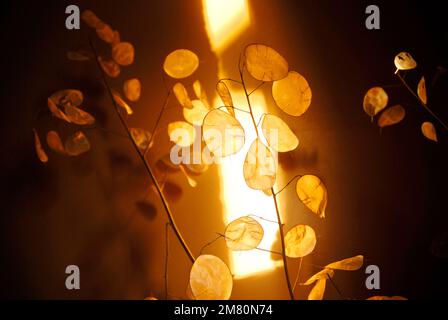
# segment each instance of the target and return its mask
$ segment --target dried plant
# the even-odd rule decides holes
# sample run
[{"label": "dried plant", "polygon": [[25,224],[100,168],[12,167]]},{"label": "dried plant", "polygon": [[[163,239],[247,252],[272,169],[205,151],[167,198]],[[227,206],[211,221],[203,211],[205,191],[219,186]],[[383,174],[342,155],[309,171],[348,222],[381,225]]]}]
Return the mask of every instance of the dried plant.
[{"label": "dried plant", "polygon": [[[367,91],[364,97],[363,106],[364,110],[372,119],[379,114],[378,121],[378,126],[382,128],[400,123],[405,118],[406,114],[405,108],[401,105],[395,105],[388,108],[389,97],[386,91],[383,87],[373,87]],[[394,61],[396,69],[395,75],[398,77],[402,85],[419,103],[425,112],[444,130],[448,130],[448,126],[428,105],[428,101],[426,83],[425,77],[423,75],[416,86],[416,90],[412,89],[405,79],[406,73],[417,68],[417,63],[409,52],[401,52],[395,56]],[[436,126],[430,121],[424,121],[421,126],[421,131],[424,137],[435,142],[438,142]]]},{"label": "dried plant", "polygon": [[[211,164],[210,158],[218,159],[238,153],[246,143],[251,144],[241,171],[248,187],[270,195],[275,206],[280,237],[285,282],[291,299],[295,299],[296,285],[314,285],[308,299],[323,300],[327,279],[334,285],[333,278],[335,270],[355,271],[363,266],[363,256],[357,256],[326,265],[322,270],[303,283],[299,282],[302,259],[314,251],[317,242],[315,230],[309,225],[298,224],[285,232],[278,204],[278,195],[295,181],[297,197],[310,212],[321,218],[325,218],[328,199],[327,189],[322,179],[312,174],[296,175],[282,188],[276,188],[277,167],[276,152],[290,152],[299,147],[299,139],[286,122],[274,114],[263,114],[260,119],[255,119],[250,96],[263,85],[271,83],[273,100],[282,111],[290,116],[299,117],[309,109],[312,99],[312,91],[306,79],[299,72],[291,71],[287,61],[274,48],[261,44],[251,44],[245,47],[238,63],[239,79],[219,79],[215,89],[224,105],[212,106],[200,81],[195,81],[191,87],[179,81],[192,75],[200,65],[198,56],[194,52],[184,49],[175,50],[166,57],[163,67],[166,74],[177,81],[169,92],[152,131],[141,128],[128,127],[128,117],[134,114],[131,104],[139,100],[142,89],[140,81],[136,77],[123,81],[123,95],[108,84],[108,77],[119,78],[122,69],[132,64],[135,58],[134,45],[121,40],[120,34],[88,9],[82,13],[83,22],[96,31],[97,36],[111,46],[110,55],[100,55],[91,39],[90,51],[82,50],[67,53],[69,59],[81,62],[95,60],[112,105],[129,139],[142,162],[167,215],[166,233],[171,228],[192,264],[186,296],[192,299],[229,299],[232,293],[233,277],[229,268],[219,257],[202,254],[203,247],[198,257],[184,240],[164,192],[166,178],[158,179],[154,170],[161,172],[163,177],[174,171],[181,171],[191,186],[195,187],[197,183],[193,176],[207,171]],[[89,151],[91,146],[88,138],[81,127],[94,125],[96,120],[91,114],[81,108],[84,98],[80,90],[67,89],[59,91],[48,98],[48,107],[53,117],[75,126],[76,132],[63,143],[58,133],[53,130],[47,133],[47,145],[52,151],[69,156],[79,156]],[[155,168],[150,167],[147,156],[154,143],[153,139],[169,99],[174,96],[182,108],[184,119],[168,124],[167,131],[171,142],[180,150],[189,149],[194,143],[205,144],[200,154],[193,154],[200,161],[174,163],[172,154],[160,157]],[[264,231],[256,215],[243,216],[228,224],[223,233],[205,246],[224,238],[229,250],[244,251],[257,249],[264,235]],[[387,96],[382,89],[373,89],[366,97],[365,109],[372,117],[387,105]],[[235,107],[229,86],[230,82],[239,85],[244,92],[248,105]],[[247,141],[243,127],[238,118],[241,114],[250,116],[256,133],[255,141]],[[40,141],[38,133],[34,130],[36,151],[40,161],[47,163],[49,158]],[[299,259],[299,270],[293,284],[288,269],[287,258]],[[385,125],[399,118],[401,110],[392,110],[380,121]],[[248,75],[260,83],[249,92],[246,79]],[[168,298],[167,271],[165,266],[165,298]],[[192,88],[196,98],[191,99],[189,92]],[[201,136],[197,134],[195,127],[200,127]]]}]

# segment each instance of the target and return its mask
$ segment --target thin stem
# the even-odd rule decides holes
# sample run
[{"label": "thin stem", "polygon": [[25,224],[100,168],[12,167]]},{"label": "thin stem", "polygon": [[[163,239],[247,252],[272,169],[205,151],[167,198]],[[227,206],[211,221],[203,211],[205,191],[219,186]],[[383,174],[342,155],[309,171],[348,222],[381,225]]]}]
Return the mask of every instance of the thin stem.
[{"label": "thin stem", "polygon": [[[289,275],[287,263],[287,259],[285,251],[285,245],[283,227],[276,197],[273,187],[271,191],[273,195],[273,199],[276,211],[280,235],[281,245],[281,252],[283,263],[283,267],[288,290],[291,300],[295,300],[294,293],[292,289],[291,281]],[[256,132],[258,139],[259,135],[257,124],[255,120],[251,104],[244,79],[243,68],[241,64],[241,56],[240,54],[238,65],[239,72],[242,86],[245,93],[254,128]]]},{"label": "thin stem", "polygon": [[247,95],[251,96],[249,95],[251,95],[255,92],[266,83],[263,81]]},{"label": "thin stem", "polygon": [[258,138],[259,136],[258,128],[254,117],[254,116],[252,108],[246,86],[244,80],[243,70],[241,67],[241,57],[240,55],[239,68],[239,72],[241,80],[241,84],[245,93],[246,99],[248,104],[249,110],[252,120],[257,136]]},{"label": "thin stem", "polygon": [[276,196],[272,187],[271,190],[273,194],[273,198],[277,215],[279,228],[281,244],[282,252],[282,256],[284,267],[284,271],[288,289],[290,296],[291,300],[295,300],[294,294],[291,283],[288,270],[287,260],[285,250],[285,245],[283,227],[276,197]]},{"label": "thin stem", "polygon": [[98,60],[98,54],[91,39],[89,39],[90,45],[95,56],[97,66],[101,73],[103,81],[106,87],[113,105],[114,109],[132,144],[135,150],[143,163],[146,170],[154,185],[163,205],[168,217],[168,219],[177,238],[183,249],[192,263],[194,264],[195,258],[192,252],[189,248],[182,236],[175,222],[167,201],[153,172],[148,162],[141,151],[133,138],[129,128],[127,125],[113,96],[112,90],[109,85],[105,74]]},{"label": "thin stem", "polygon": [[263,113],[260,117],[257,123],[257,128],[260,124],[260,123],[267,114],[268,113]]},{"label": "thin stem", "polygon": [[277,192],[273,194],[276,195],[280,194],[283,191],[293,182],[294,182],[294,180],[303,176],[304,175],[297,175],[295,176],[282,188]]},{"label": "thin stem", "polygon": [[277,225],[278,221],[275,221],[267,219],[257,215],[251,214],[247,216],[255,217],[262,220],[272,223],[276,223]]},{"label": "thin stem", "polygon": [[[280,252],[275,251],[262,248],[256,247],[252,249],[257,250],[274,254],[281,255],[283,254]],[[235,240],[233,239],[231,239],[227,237],[223,234],[217,233],[219,236],[218,240],[220,238],[222,238],[231,240]],[[210,243],[212,243],[218,239],[215,239],[215,240]]]},{"label": "thin stem", "polygon": [[278,255],[282,255],[282,253],[280,252],[275,251],[262,248],[256,247],[255,249],[260,251],[267,252]]},{"label": "thin stem", "polygon": [[442,125],[445,129],[446,130],[448,130],[448,126],[428,107],[419,97],[407,83],[403,77],[401,76],[399,72],[396,73],[396,74],[406,88],[419,102],[430,115]]},{"label": "thin stem", "polygon": [[231,106],[222,106],[217,108],[218,109],[229,108],[240,111],[241,112],[245,113],[250,114],[250,112],[242,109]]},{"label": "thin stem", "polygon": [[236,80],[229,78],[223,78],[225,79],[220,79],[220,81],[229,81],[237,83],[237,84],[242,85],[241,81]]},{"label": "thin stem", "polygon": [[167,107],[172,90],[169,90],[166,97],[164,104],[160,111],[157,119],[153,129],[151,135],[148,145],[145,150],[143,154],[146,159],[147,152],[148,153],[155,135],[157,129],[159,125],[166,107]]},{"label": "thin stem", "polygon": [[168,269],[169,249],[169,232],[168,234],[170,224],[166,222],[165,227],[165,258],[164,275],[165,295],[165,300],[167,300],[168,296]]},{"label": "thin stem", "polygon": [[303,259],[303,257],[301,257],[299,263],[299,265],[295,281],[293,287],[293,291],[294,293],[298,284],[299,279],[302,265]]},{"label": "thin stem", "polygon": [[342,294],[342,292],[341,292],[336,284],[331,277],[327,274],[327,278],[329,279],[333,286],[335,288],[342,300],[346,300]]},{"label": "thin stem", "polygon": [[201,249],[199,254],[202,255],[203,250],[209,246],[215,243],[215,242],[223,237],[221,234],[218,234],[218,237],[204,245]]}]

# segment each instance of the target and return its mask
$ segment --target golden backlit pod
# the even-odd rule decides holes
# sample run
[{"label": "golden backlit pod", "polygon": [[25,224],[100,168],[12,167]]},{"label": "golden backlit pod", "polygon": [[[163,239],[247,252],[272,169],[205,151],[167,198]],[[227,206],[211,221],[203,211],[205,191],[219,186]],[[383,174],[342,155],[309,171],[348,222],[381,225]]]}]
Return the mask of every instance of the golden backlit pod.
[{"label": "golden backlit pod", "polygon": [[80,106],[82,103],[84,98],[82,92],[78,90],[70,89],[65,89],[67,90],[62,90],[58,91],[51,95],[49,99],[58,107],[63,107],[67,105],[70,105],[76,107]]},{"label": "golden backlit pod", "polygon": [[185,165],[181,165],[183,164],[179,165],[180,171],[182,172],[186,179],[189,185],[194,188],[197,186],[197,181],[189,175],[189,174],[186,170],[184,166]]},{"label": "golden backlit pod", "polygon": [[60,154],[66,154],[65,148],[59,135],[56,131],[49,131],[47,134],[46,138],[47,144],[52,150]]},{"label": "golden backlit pod", "polygon": [[111,43],[110,43],[112,47],[120,43],[121,42],[121,38],[120,34],[116,29],[113,33],[113,35]]},{"label": "golden backlit pod", "polygon": [[99,22],[95,27],[98,37],[105,42],[111,44],[114,40],[115,36],[114,31],[108,24],[103,22]]},{"label": "golden backlit pod", "polygon": [[90,52],[83,50],[79,50],[75,51],[71,51],[67,52],[67,58],[72,61],[76,61],[81,62],[88,61],[92,58],[92,54]]},{"label": "golden backlit pod", "polygon": [[264,235],[264,231],[261,225],[254,219],[248,216],[245,216],[233,221],[227,225],[225,232],[225,237],[227,246],[230,250],[237,251],[244,251],[251,250],[257,248],[262,240]]},{"label": "golden backlit pod", "polygon": [[390,296],[392,297],[386,296],[374,296],[367,299],[365,300],[408,300],[407,298],[400,296]]},{"label": "golden backlit pod", "polygon": [[316,214],[321,218],[325,218],[325,212],[328,200],[328,196],[326,187],[322,181],[317,176],[311,175],[305,175],[300,178],[297,182],[296,188],[296,192],[298,196],[302,203],[308,207],[312,212]]},{"label": "golden backlit pod", "polygon": [[202,255],[197,258],[190,271],[190,286],[194,297],[198,300],[228,300],[232,294],[233,281],[231,273],[228,267],[222,260],[215,256],[211,255]]},{"label": "golden backlit pod", "polygon": [[268,46],[260,44],[251,44],[246,47],[244,52],[246,69],[250,73],[252,77],[258,80],[267,82],[276,81],[284,78],[288,75],[289,67],[287,61],[276,51],[272,48]]},{"label": "golden backlit pod", "polygon": [[301,116],[307,111],[310,106],[312,98],[312,91],[306,79],[301,75],[294,71],[290,71],[286,77],[273,83],[272,90],[272,96],[277,106],[286,113],[292,116]]},{"label": "golden backlit pod", "polygon": [[317,241],[315,231],[310,226],[306,225],[297,225],[289,230],[285,237],[285,252],[288,257],[293,258],[299,258],[304,257],[312,253],[315,247]]},{"label": "golden backlit pod", "polygon": [[194,73],[197,69],[199,65],[199,60],[196,54],[189,50],[185,49],[179,49],[170,53],[166,58],[164,62],[164,71],[171,77],[176,79],[180,79],[188,77]]},{"label": "golden backlit pod", "polygon": [[179,121],[168,124],[168,133],[170,137],[170,141],[171,141],[181,147],[187,147],[191,146],[194,142],[196,134],[194,127],[190,124],[186,122],[182,121]]},{"label": "golden backlit pod", "polygon": [[417,67],[417,63],[416,62],[410,54],[406,52],[402,52],[398,54],[397,54],[394,60],[395,67],[399,70],[409,70],[413,69]]},{"label": "golden backlit pod", "polygon": [[224,81],[220,80],[217,84],[216,86],[216,90],[222,101],[227,108],[228,112],[234,117],[235,117],[235,112],[233,106],[233,100],[229,90],[227,86]]},{"label": "golden backlit pod", "polygon": [[264,190],[272,188],[274,186],[276,178],[276,161],[270,150],[257,138],[252,144],[247,154],[243,167],[244,178],[248,187],[257,190]]},{"label": "golden backlit pod", "polygon": [[213,153],[217,157],[225,157],[236,153],[241,150],[245,143],[245,133],[242,126],[238,120],[222,110],[216,109],[209,112],[204,119],[202,129],[203,137],[209,151]]},{"label": "golden backlit pod", "polygon": [[201,99],[203,93],[203,89],[201,84],[199,80],[196,80],[193,84],[193,88],[195,95],[197,99]]},{"label": "golden backlit pod", "polygon": [[437,134],[435,127],[431,122],[424,122],[421,127],[421,130],[423,134],[426,138],[435,142],[437,142],[438,141]]},{"label": "golden backlit pod", "polygon": [[334,275],[334,271],[330,269],[324,269],[310,277],[303,285],[309,285],[319,280],[324,279],[332,278]]},{"label": "golden backlit pod", "polygon": [[127,104],[119,93],[115,91],[112,92],[113,96],[113,97],[116,103],[121,109],[125,111],[127,115],[132,115],[133,113],[133,111],[131,107]]},{"label": "golden backlit pod", "polygon": [[267,142],[271,148],[278,152],[288,152],[296,149],[299,144],[299,140],[293,132],[285,122],[280,118],[272,114],[268,114],[264,116],[262,123],[262,131],[265,138]]},{"label": "golden backlit pod", "polygon": [[182,107],[190,109],[194,107],[193,106],[190,98],[188,94],[187,90],[183,84],[178,82],[173,87],[173,92],[175,95],[178,101]]},{"label": "golden backlit pod", "polygon": [[193,84],[193,89],[195,93],[196,98],[202,101],[205,106],[209,109],[210,109],[210,104],[206,93],[201,84],[199,80],[196,80]]},{"label": "golden backlit pod", "polygon": [[95,14],[93,11],[89,10],[84,10],[81,15],[81,19],[91,28],[96,29],[98,25],[102,22]]},{"label": "golden backlit pod", "polygon": [[123,87],[123,91],[127,99],[132,102],[136,102],[140,99],[141,93],[141,84],[140,80],[136,78],[132,78],[125,81]]},{"label": "golden backlit pod", "polygon": [[35,146],[36,153],[39,159],[42,163],[47,163],[49,159],[45,151],[42,146],[41,141],[38,134],[36,129],[33,129],[34,138]]},{"label": "golden backlit pod", "polygon": [[112,51],[112,58],[113,58],[115,62],[122,66],[128,66],[130,65],[134,62],[135,54],[134,46],[131,43],[127,42],[121,42],[113,46]]},{"label": "golden backlit pod", "polygon": [[53,116],[70,123],[71,122],[65,114],[59,109],[51,98],[48,98],[47,100],[47,104],[49,109]]},{"label": "golden backlit pod", "polygon": [[326,285],[327,279],[323,278],[318,280],[310,292],[308,296],[308,300],[322,300],[324,296]]},{"label": "golden backlit pod", "polygon": [[147,297],[143,300],[150,301],[154,301],[159,300],[155,297],[151,296],[149,297]]},{"label": "golden backlit pod", "polygon": [[193,100],[192,102],[191,100],[192,106],[192,108],[183,108],[183,115],[185,119],[185,120],[194,125],[201,126],[203,123],[204,119],[210,110],[205,106],[201,100]]},{"label": "golden backlit pod", "polygon": [[427,103],[427,94],[425,78],[423,77],[422,77],[418,84],[417,90],[418,96],[422,102],[426,105]]},{"label": "golden backlit pod", "polygon": [[109,77],[114,78],[115,78],[119,76],[121,72],[121,68],[119,64],[117,64],[114,60],[110,59],[102,58],[104,57],[99,57],[98,60],[103,70]]},{"label": "golden backlit pod", "polygon": [[364,97],[363,106],[365,112],[372,118],[376,115],[387,106],[388,102],[388,96],[384,89],[380,87],[373,87],[367,91]]},{"label": "golden backlit pod", "polygon": [[76,107],[69,105],[64,106],[65,114],[70,121],[70,122],[75,124],[78,125],[91,125],[95,123],[95,118],[90,114]]},{"label": "golden backlit pod", "polygon": [[404,108],[400,105],[395,105],[383,111],[378,120],[378,126],[381,128],[385,128],[383,127],[394,125],[402,121],[405,117],[406,113]]},{"label": "golden backlit pod", "polygon": [[153,143],[153,141],[151,141],[151,133],[146,130],[139,128],[130,128],[130,132],[132,137],[137,145],[141,150],[147,150],[147,149],[152,147]]},{"label": "golden backlit pod", "polygon": [[78,156],[89,151],[90,149],[90,143],[86,136],[85,136],[83,132],[79,131],[78,131],[67,139],[65,143],[65,149],[68,155],[73,156]]},{"label": "golden backlit pod", "polygon": [[324,268],[328,269],[335,270],[333,269],[348,271],[352,271],[359,270],[362,266],[364,261],[364,257],[361,255],[357,255],[359,256],[356,256],[339,261],[329,264]]}]

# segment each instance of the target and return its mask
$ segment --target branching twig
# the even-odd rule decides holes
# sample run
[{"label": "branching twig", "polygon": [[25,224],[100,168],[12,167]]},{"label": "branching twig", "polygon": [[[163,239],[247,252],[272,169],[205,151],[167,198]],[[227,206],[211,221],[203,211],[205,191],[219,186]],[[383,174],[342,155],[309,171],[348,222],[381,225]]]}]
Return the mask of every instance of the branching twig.
[{"label": "branching twig", "polygon": [[279,194],[287,188],[291,183],[295,181],[295,179],[302,177],[304,175],[297,175],[295,176],[283,187],[278,191],[275,193],[273,194],[277,195]]},{"label": "branching twig", "polygon": [[246,98],[248,104],[249,110],[254,127],[257,135],[258,138],[259,136],[258,128],[254,117],[254,116],[252,108],[250,101],[250,98],[248,94],[246,86],[244,81],[243,70],[241,67],[241,57],[240,55],[239,68],[239,72],[241,80],[241,84],[243,88]]},{"label": "branching twig", "polygon": [[301,257],[299,263],[299,265],[295,281],[293,287],[293,292],[295,292],[299,279],[302,265],[303,259],[303,257]]},{"label": "branching twig", "polygon": [[342,300],[345,300],[344,296],[343,296],[341,291],[340,291],[338,287],[331,277],[327,274],[327,278],[329,279],[333,286],[335,288]]},{"label": "branching twig", "polygon": [[168,104],[172,91],[170,89],[168,92],[164,103],[163,106],[160,111],[157,119],[153,129],[151,135],[148,145],[145,150],[143,154],[146,159],[147,152],[148,153],[152,143],[158,127],[162,118],[164,112]]},{"label": "branching twig", "polygon": [[273,198],[276,211],[277,215],[278,222],[280,235],[281,244],[282,252],[282,256],[284,267],[284,271],[288,289],[290,296],[291,300],[295,299],[293,290],[290,279],[288,270],[287,259],[285,251],[285,245],[283,227],[279,210],[276,195],[274,194],[274,190],[272,187],[271,190],[273,194]]},{"label": "branching twig", "polygon": [[113,105],[115,111],[130,140],[131,140],[133,146],[144,165],[145,168],[155,187],[163,205],[168,217],[168,219],[177,238],[191,262],[194,264],[195,258],[192,252],[187,245],[175,223],[172,213],[169,207],[168,203],[150,166],[148,162],[141,151],[133,138],[129,128],[126,123],[113,96],[112,90],[109,85],[105,74],[98,60],[98,54],[94,45],[91,39],[89,39],[90,45],[95,57],[96,63],[98,68],[101,73],[104,84],[105,85]]},{"label": "branching twig", "polygon": [[443,126],[445,130],[448,130],[448,126],[428,107],[413,90],[407,83],[403,77],[401,76],[399,72],[396,73],[397,76],[401,81],[405,87],[419,102],[428,113]]},{"label": "branching twig", "polygon": [[[288,290],[291,300],[295,300],[294,293],[292,287],[287,264],[287,259],[285,249],[285,245],[283,227],[276,197],[275,193],[273,188],[271,188],[274,204],[276,211],[281,243],[281,252],[283,263],[283,267]],[[254,128],[259,139],[259,134],[257,124],[255,120],[249,96],[244,79],[243,71],[243,67],[241,65],[241,57],[240,55],[238,66],[241,82],[246,98],[251,116]]]},{"label": "branching twig", "polygon": [[255,92],[266,83],[264,81],[260,81],[262,82],[248,94],[250,96]]},{"label": "branching twig", "polygon": [[223,237],[222,235],[218,233],[218,237],[204,245],[201,249],[199,254],[202,255],[203,250],[209,246],[215,243],[215,242]]}]

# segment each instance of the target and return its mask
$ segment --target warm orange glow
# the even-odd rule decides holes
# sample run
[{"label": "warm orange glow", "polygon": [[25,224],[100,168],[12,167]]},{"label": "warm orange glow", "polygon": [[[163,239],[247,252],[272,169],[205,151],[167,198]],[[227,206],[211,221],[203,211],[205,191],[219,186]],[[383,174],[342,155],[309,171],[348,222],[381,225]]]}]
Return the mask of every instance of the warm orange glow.
[{"label": "warm orange glow", "polygon": [[206,28],[211,44],[213,51],[217,52],[221,52],[250,25],[250,21],[249,10],[247,0],[203,0],[203,5]]},{"label": "warm orange glow", "polygon": [[[275,208],[271,197],[266,196],[263,192],[250,189],[246,184],[243,174],[243,165],[248,149],[257,136],[250,117],[246,114],[236,111],[236,115],[246,132],[246,144],[238,154],[223,158],[220,165],[221,181],[221,198],[224,214],[224,222],[227,224],[243,216],[252,214],[271,220],[276,220]],[[219,77],[227,77],[223,66],[221,54],[231,44],[250,26],[250,15],[247,0],[203,0],[204,12],[207,30],[213,50],[218,55],[219,65]],[[232,272],[236,278],[243,278],[261,272],[271,270],[279,264],[270,258],[272,253],[254,249],[250,251],[231,252],[230,256]],[[278,225],[258,219],[264,230],[264,237],[258,248],[270,250],[276,238],[278,231]],[[266,110],[266,102],[264,96],[261,92],[255,92],[251,97],[253,110],[257,120]],[[235,105],[247,109],[246,98],[242,89],[231,88],[232,97]],[[215,106],[223,104],[217,96],[214,102]]]}]

